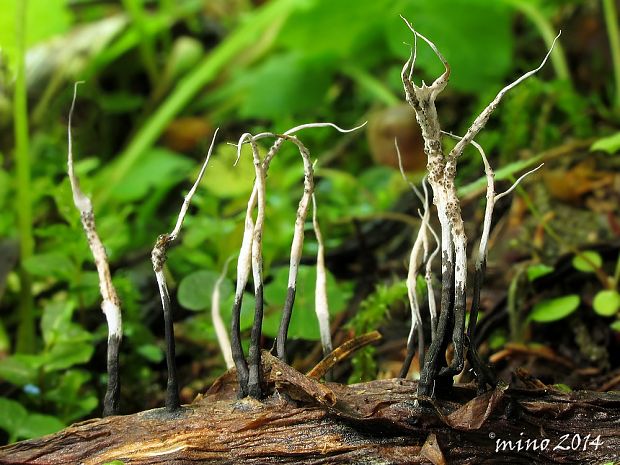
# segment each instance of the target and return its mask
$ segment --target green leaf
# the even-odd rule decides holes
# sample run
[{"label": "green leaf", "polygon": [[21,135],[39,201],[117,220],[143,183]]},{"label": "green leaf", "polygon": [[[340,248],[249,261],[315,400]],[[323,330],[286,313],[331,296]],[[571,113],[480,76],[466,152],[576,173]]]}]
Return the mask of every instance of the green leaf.
[{"label": "green leaf", "polygon": [[6,353],[10,352],[11,342],[8,334],[5,327],[4,323],[0,320],[0,356],[1,358],[3,354],[8,354]]},{"label": "green leaf", "polygon": [[601,290],[595,296],[593,302],[593,307],[596,313],[607,318],[613,316],[620,310],[620,293],[615,290]]},{"label": "green leaf", "polygon": [[391,0],[380,0],[357,2],[352,8],[350,2],[327,0],[315,0],[308,3],[308,8],[300,9],[293,14],[282,28],[277,40],[278,47],[301,50],[310,55],[329,54],[343,58],[354,55],[367,41],[370,36],[378,36],[388,18],[395,16],[399,13],[398,6]]},{"label": "green leaf", "polygon": [[199,63],[204,54],[204,49],[201,42],[194,38],[187,36],[182,36],[176,39],[166,60],[165,70],[162,74],[162,79],[166,86],[172,83]]},{"label": "green leaf", "polygon": [[65,427],[65,426],[58,418],[48,415],[33,413],[28,416],[26,420],[20,424],[16,432],[17,439],[27,439],[39,437],[57,432]]},{"label": "green leaf", "polygon": [[[139,200],[146,196],[153,188],[174,183],[188,176],[191,170],[194,165],[194,161],[173,151],[156,146],[143,155],[139,164],[134,165],[123,182],[114,190],[114,195],[117,200],[126,201]],[[107,179],[100,179],[101,183],[105,184]]]},{"label": "green leaf", "polygon": [[[316,277],[316,268],[311,266],[300,266],[298,272],[296,295],[288,334],[291,339],[297,338],[311,340],[316,340],[320,339],[318,323],[315,311],[315,301],[314,297]],[[273,279],[264,289],[264,298],[267,305],[263,328],[263,333],[269,337],[276,337],[280,322],[282,307],[285,301],[288,290],[288,268],[280,268],[274,274]],[[328,271],[327,276],[327,290],[330,315],[335,314],[343,310],[347,299],[347,294],[336,282],[332,275]]]},{"label": "green leaf", "polygon": [[46,278],[51,277],[68,280],[76,273],[76,266],[68,256],[58,252],[49,252],[51,253],[38,254],[28,258],[24,262],[24,266],[28,272],[34,276]]},{"label": "green leaf", "polygon": [[[491,88],[503,86],[503,80],[513,67],[513,36],[511,32],[512,13],[509,7],[500,2],[490,2],[486,0],[405,0],[400,13],[412,22],[413,27],[434,42],[438,49],[450,64],[451,70],[449,89],[481,93]],[[392,52],[401,59],[408,59],[411,48],[405,44],[413,44],[413,35],[400,18],[395,14],[386,24],[388,43]],[[421,77],[429,76],[434,79],[443,72],[443,66],[430,48],[419,39],[416,67],[427,73],[414,73],[419,84]]]},{"label": "green leaf", "polygon": [[72,366],[88,362],[92,356],[94,348],[91,344],[67,342],[62,342],[54,345],[50,351],[46,352],[43,356],[43,367],[46,373],[67,369]]},{"label": "green leaf", "polygon": [[0,360],[0,380],[4,380],[9,382],[18,386],[23,386],[31,383],[35,383],[38,377],[38,370],[43,362],[42,356],[30,355],[16,354]]},{"label": "green leaf", "polygon": [[56,411],[60,413],[60,419],[66,423],[70,423],[91,413],[97,406],[99,402],[95,393],[88,383],[92,377],[88,371],[77,369],[70,369],[60,375],[52,388],[43,392],[44,400],[56,404]]},{"label": "green leaf", "polygon": [[154,363],[158,363],[162,361],[164,356],[162,349],[158,346],[154,344],[144,344],[137,347],[137,352],[141,355],[146,359]]},{"label": "green leaf", "polygon": [[46,346],[50,346],[57,340],[66,337],[67,331],[69,328],[74,307],[74,302],[67,300],[66,301],[52,302],[48,303],[44,309],[41,321],[41,329]]},{"label": "green leaf", "polygon": [[508,341],[508,339],[505,330],[499,329],[492,332],[488,340],[489,346],[492,350],[497,350],[504,346]]},{"label": "green leaf", "polygon": [[602,138],[594,142],[590,148],[591,151],[602,151],[606,152],[610,154],[614,154],[620,150],[620,131],[610,136]]},{"label": "green leaf", "polygon": [[541,323],[552,322],[562,319],[573,313],[579,307],[580,301],[580,297],[577,295],[567,295],[560,297],[544,300],[535,304],[529,316],[530,320]]},{"label": "green leaf", "polygon": [[237,156],[237,152],[236,148],[225,144],[221,144],[216,147],[216,152],[210,161],[205,174],[205,178],[204,182],[205,188],[218,198],[226,199],[231,198],[237,198],[246,196],[253,190],[253,182],[255,173],[251,155],[249,149],[244,149],[240,159],[236,166],[233,165]]},{"label": "green leaf", "polygon": [[241,118],[248,119],[255,118],[276,120],[302,114],[315,109],[323,104],[332,79],[333,68],[329,64],[334,62],[326,57],[309,56],[294,52],[273,56],[251,73],[242,75],[237,84],[242,90],[243,98],[239,110]]},{"label": "green leaf", "polygon": [[530,266],[526,269],[528,280],[531,282],[554,271],[553,267],[543,264],[535,264]]},{"label": "green leaf", "polygon": [[552,384],[553,388],[565,393],[569,393],[573,391],[572,390],[571,387],[567,385],[562,383],[557,383],[559,384]]},{"label": "green leaf", "polygon": [[598,252],[589,250],[588,251],[584,251],[580,254],[575,256],[572,261],[573,267],[580,271],[585,272],[594,272],[602,266],[602,258]]},{"label": "green leaf", "polygon": [[[220,274],[210,270],[200,270],[186,276],[179,285],[177,297],[180,304],[187,309],[197,311],[211,308],[211,300],[214,287],[216,282]],[[232,293],[233,289],[231,281],[225,278],[220,287],[220,304]]]},{"label": "green leaf", "polygon": [[[26,46],[29,47],[50,37],[68,30],[72,20],[69,7],[64,0],[29,0],[26,10]],[[16,20],[19,1],[4,1],[2,5],[2,13],[0,17],[0,44],[2,44],[2,51],[7,54],[9,58],[8,62],[11,67],[15,66],[15,59],[17,40],[16,27]]]},{"label": "green leaf", "polygon": [[124,91],[118,91],[120,92],[115,92],[104,94],[98,100],[102,110],[107,114],[129,113],[138,110],[144,106],[145,98],[141,95]]},{"label": "green leaf", "polygon": [[615,331],[620,332],[620,320],[617,320],[610,324],[610,328]]},{"label": "green leaf", "polygon": [[17,439],[17,433],[21,424],[25,422],[28,416],[27,410],[19,403],[13,400],[4,397],[0,397],[0,412],[3,412],[0,416],[0,428],[7,432],[11,438],[13,440]]}]

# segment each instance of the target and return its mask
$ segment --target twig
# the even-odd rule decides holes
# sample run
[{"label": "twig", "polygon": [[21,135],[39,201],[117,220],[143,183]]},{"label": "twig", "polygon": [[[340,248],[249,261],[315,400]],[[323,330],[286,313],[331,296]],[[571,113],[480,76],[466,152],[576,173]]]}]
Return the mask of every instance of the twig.
[{"label": "twig", "polygon": [[192,198],[203,176],[212,153],[218,130],[216,129],[206,157],[195,183],[185,197],[174,228],[170,233],[160,235],[157,239],[151,254],[151,258],[161,298],[164,320],[164,325],[166,345],[166,357],[168,372],[165,404],[168,411],[174,411],[180,408],[180,403],[178,381],[176,369],[175,354],[174,328],[171,311],[170,298],[163,269],[166,261],[166,254],[168,249],[177,238],[181,228]]},{"label": "twig", "polygon": [[100,292],[102,299],[101,307],[107,321],[108,329],[107,367],[108,377],[108,383],[103,406],[103,416],[118,414],[120,394],[119,359],[119,350],[122,337],[122,319],[119,299],[112,281],[108,260],[105,248],[96,231],[95,218],[91,201],[80,189],[78,179],[74,171],[72,148],[72,118],[76,100],[78,85],[83,82],[76,82],[74,86],[74,92],[68,120],[68,173],[72,190],[74,203],[79,212],[83,228],[92,254],[94,259],[98,275]]},{"label": "twig", "polygon": [[311,370],[307,374],[308,378],[318,379],[322,378],[331,368],[341,361],[349,356],[356,351],[365,346],[378,341],[382,338],[381,334],[377,331],[373,331],[361,335],[345,342],[340,346],[329,353]]}]

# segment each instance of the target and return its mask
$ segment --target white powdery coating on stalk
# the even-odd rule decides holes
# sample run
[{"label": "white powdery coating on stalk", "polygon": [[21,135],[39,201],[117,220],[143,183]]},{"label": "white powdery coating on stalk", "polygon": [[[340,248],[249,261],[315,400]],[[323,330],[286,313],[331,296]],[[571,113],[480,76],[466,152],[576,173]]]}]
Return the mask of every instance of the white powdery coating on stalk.
[{"label": "white powdery coating on stalk", "polygon": [[454,236],[455,254],[455,292],[463,291],[466,289],[467,273],[466,240],[462,239],[464,235]]},{"label": "white powdery coating on stalk", "polygon": [[169,302],[169,294],[164,274],[161,267],[159,270],[155,271],[156,279],[160,293],[160,298],[163,306],[165,307]]},{"label": "white powdery coating on stalk", "polygon": [[[448,272],[448,267],[453,265],[453,249],[451,245],[451,238],[450,223],[447,214],[447,210],[445,202],[437,200],[436,204],[441,228],[441,240],[442,262],[442,274]],[[435,197],[441,197],[443,193],[442,191],[436,192],[434,188],[434,193]]]},{"label": "white powdery coating on stalk", "polygon": [[252,201],[248,202],[248,211],[246,214],[244,232],[239,254],[237,265],[237,280],[235,296],[239,298],[244,291],[248,281],[251,270],[251,263],[252,247],[254,231],[254,223],[251,216]]},{"label": "white powdery coating on stalk", "polygon": [[252,136],[248,133],[245,137],[249,137],[252,149],[256,177],[255,181],[257,194],[257,215],[254,225],[251,248],[251,259],[253,279],[256,290],[263,285],[262,266],[262,238],[265,214],[265,172],[259,155],[258,148]]},{"label": "white powdery coating on stalk", "polygon": [[303,160],[304,172],[304,192],[300,200],[297,211],[294,231],[294,235],[291,247],[291,252],[289,269],[288,288],[296,289],[296,282],[300,260],[302,255],[304,236],[304,228],[310,200],[314,192],[313,169],[308,150],[295,136],[290,136],[286,138],[294,143],[298,148]]},{"label": "white powdery coating on stalk", "polygon": [[[544,163],[525,173],[518,178],[509,189],[502,193],[496,195],[495,188],[495,174],[481,145],[472,139],[470,142],[478,151],[482,159],[485,171],[485,176],[487,180],[486,199],[486,203],[483,223],[483,227],[480,240],[475,268],[480,269],[487,256],[488,250],[488,243],[495,203],[503,197],[511,193],[519,184],[524,178],[533,173],[542,167]],[[450,132],[443,131],[441,132],[457,140],[461,140],[463,138]]]},{"label": "white powdery coating on stalk", "polygon": [[101,307],[106,319],[108,327],[108,338],[113,336],[119,339],[122,337],[122,322],[121,311],[120,307],[116,304],[109,300],[103,300]]},{"label": "white powdery coating on stalk", "polygon": [[316,275],[315,298],[315,311],[319,325],[320,334],[324,356],[332,351],[333,347],[331,337],[331,332],[329,322],[329,311],[327,293],[325,258],[324,257],[324,245],[317,217],[317,209],[315,195],[312,195],[313,211],[313,226],[318,245],[317,256]]}]

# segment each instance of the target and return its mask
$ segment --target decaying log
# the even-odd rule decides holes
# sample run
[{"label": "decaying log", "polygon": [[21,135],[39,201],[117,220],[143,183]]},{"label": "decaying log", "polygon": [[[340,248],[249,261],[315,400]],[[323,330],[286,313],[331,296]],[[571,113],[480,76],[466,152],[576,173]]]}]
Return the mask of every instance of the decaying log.
[{"label": "decaying log", "polygon": [[0,464],[102,464],[116,460],[129,464],[188,464],[207,463],[230,464],[296,463],[311,464],[430,464],[603,464],[620,460],[620,393],[561,392],[550,389],[523,390],[502,387],[477,397],[470,386],[455,386],[451,400],[419,400],[419,407],[415,403],[416,382],[401,379],[381,380],[349,386],[332,383],[322,384],[300,373],[264,351],[263,356],[264,390],[271,395],[262,402],[249,398],[237,400],[234,369],[217,380],[207,394],[174,413],[159,409],[128,415],[96,419],[73,425],[58,433],[38,439],[25,441],[0,448]]}]

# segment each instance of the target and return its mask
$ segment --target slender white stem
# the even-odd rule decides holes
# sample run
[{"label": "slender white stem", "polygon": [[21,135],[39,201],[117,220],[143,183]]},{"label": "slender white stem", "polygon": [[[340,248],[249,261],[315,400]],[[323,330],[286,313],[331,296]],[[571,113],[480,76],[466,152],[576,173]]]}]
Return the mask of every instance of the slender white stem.
[{"label": "slender white stem", "polygon": [[509,189],[502,193],[496,195],[496,201],[509,194],[519,185],[521,181],[531,174],[535,172],[545,165],[542,162],[541,164],[531,170],[528,171],[519,177],[513,184]]},{"label": "slender white stem", "polygon": [[220,289],[222,283],[226,277],[228,266],[233,257],[231,256],[226,261],[223,269],[214,286],[211,303],[211,315],[219,346],[227,368],[230,369],[234,367],[234,361],[232,355],[230,340],[228,334],[221,316],[220,305]]},{"label": "slender white stem", "polygon": [[538,72],[546,63],[562,31],[560,31],[553,41],[551,46],[541,63],[538,67],[524,74],[519,78],[499,91],[499,92],[490,104],[478,115],[465,134],[450,152],[448,158],[458,157],[462,154],[464,149],[475,137],[482,128],[483,128],[505,94],[510,90],[518,85],[523,81]]},{"label": "slender white stem", "polygon": [[285,359],[285,348],[288,330],[292,313],[296,291],[296,283],[298,274],[298,270],[303,250],[304,233],[305,223],[311,197],[314,191],[314,180],[313,165],[310,159],[310,155],[308,150],[305,146],[296,136],[282,135],[282,137],[294,143],[298,148],[303,161],[304,171],[304,191],[300,200],[296,216],[293,239],[291,246],[288,283],[287,296],[284,306],[276,344],[278,358]]},{"label": "slender white stem", "polygon": [[180,400],[175,358],[175,347],[174,330],[169,293],[164,272],[167,251],[178,237],[185,217],[192,199],[203,176],[212,153],[218,130],[216,130],[204,162],[198,175],[192,187],[183,200],[175,226],[170,233],[160,235],[157,239],[151,254],[151,259],[159,290],[164,318],[164,322],[166,345],[166,357],[168,372],[166,399],[166,408],[170,411],[176,411],[180,406]]},{"label": "slender white stem", "polygon": [[214,133],[207,155],[199,173],[191,189],[185,197],[182,205],[174,228],[169,235],[170,241],[174,241],[177,237],[179,233],[186,214],[188,210],[191,200],[196,191],[198,186],[202,179],[207,166],[213,151],[214,145],[219,129],[218,127]]},{"label": "slender white stem", "polygon": [[313,192],[312,196],[313,212],[313,227],[318,245],[317,256],[316,275],[315,298],[315,310],[318,322],[323,352],[325,357],[333,350],[329,320],[329,310],[327,294],[326,271],[324,252],[324,243],[317,216],[317,206],[315,196]]},{"label": "slender white stem", "polygon": [[[305,129],[329,127],[333,128],[342,133],[346,133],[353,132],[365,126],[368,122],[365,122],[355,127],[348,129],[344,129],[333,123],[329,122],[320,122],[316,123],[308,123],[296,126],[284,132],[283,135],[290,136],[294,135],[295,133]],[[274,134],[271,132],[264,132],[256,135],[254,139],[261,139],[267,137],[272,137]]]}]

